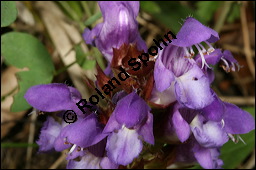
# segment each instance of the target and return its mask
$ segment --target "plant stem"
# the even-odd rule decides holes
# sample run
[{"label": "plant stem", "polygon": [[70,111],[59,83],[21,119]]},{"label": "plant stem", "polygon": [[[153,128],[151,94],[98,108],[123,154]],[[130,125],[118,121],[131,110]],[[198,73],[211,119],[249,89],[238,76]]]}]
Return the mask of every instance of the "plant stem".
[{"label": "plant stem", "polygon": [[74,64],[77,62],[75,61],[66,66],[54,72],[54,76],[56,76],[65,71]]}]

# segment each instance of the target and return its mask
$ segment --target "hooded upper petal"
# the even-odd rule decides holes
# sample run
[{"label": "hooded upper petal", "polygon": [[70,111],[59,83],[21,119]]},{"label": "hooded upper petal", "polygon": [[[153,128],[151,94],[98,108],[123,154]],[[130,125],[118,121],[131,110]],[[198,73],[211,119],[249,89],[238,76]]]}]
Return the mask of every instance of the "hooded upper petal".
[{"label": "hooded upper petal", "polygon": [[177,39],[173,39],[172,42],[172,44],[180,47],[189,47],[202,42],[207,41],[211,43],[212,43],[216,42],[219,38],[219,36],[217,32],[210,28],[205,26],[202,24],[197,20],[191,17],[187,17],[183,25],[180,30],[176,36]]},{"label": "hooded upper petal", "polygon": [[72,87],[68,87],[67,85],[59,83],[51,83],[53,84],[48,84],[32,86],[33,87],[29,88],[24,96],[28,103],[32,106],[41,111],[48,112],[52,112],[66,110],[73,110],[78,114],[82,116],[83,115],[79,108],[77,107],[76,102],[77,102],[81,99],[81,95],[76,89]]},{"label": "hooded upper petal", "polygon": [[139,50],[144,50],[145,52],[147,48],[145,43],[140,36],[138,29],[138,24],[136,20],[139,10],[139,2],[131,1],[100,1],[99,5],[103,15],[104,22],[97,26],[91,31],[87,29],[84,32],[83,36],[87,44],[88,43],[94,45],[99,49],[109,62],[111,62],[113,54],[113,48],[118,48],[125,43],[127,44],[132,43],[137,43]]},{"label": "hooded upper petal", "polygon": [[146,119],[148,112],[150,109],[149,107],[143,99],[138,96],[135,92],[133,92],[123,98],[118,102],[113,114],[114,114],[116,119],[119,124],[124,125],[128,128],[130,128],[140,124],[141,123]]},{"label": "hooded upper petal", "polygon": [[255,121],[251,114],[241,109],[235,105],[230,103],[224,102],[226,110],[224,111],[226,111],[223,118],[224,120],[224,126],[225,130],[227,133],[236,134],[242,134],[247,133],[254,129],[255,129]]}]

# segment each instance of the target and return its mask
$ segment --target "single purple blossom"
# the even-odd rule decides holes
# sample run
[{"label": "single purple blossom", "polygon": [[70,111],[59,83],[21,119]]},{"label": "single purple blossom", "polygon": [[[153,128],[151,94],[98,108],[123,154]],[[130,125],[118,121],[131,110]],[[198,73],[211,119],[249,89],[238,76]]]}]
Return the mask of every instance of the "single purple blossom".
[{"label": "single purple blossom", "polygon": [[160,51],[157,59],[155,65],[154,72],[155,86],[158,91],[162,92],[168,88],[169,95],[171,99],[173,94],[175,94],[176,100],[180,103],[187,107],[191,108],[198,109],[202,108],[210,104],[214,100],[211,94],[210,83],[208,78],[198,66],[196,62],[192,59],[188,59],[184,58],[184,53],[183,48],[170,44],[166,47],[161,51]]},{"label": "single purple blossom", "polygon": [[143,99],[142,99],[134,92],[133,92],[123,98],[119,101],[106,126],[104,129],[103,133],[109,134],[106,148],[108,156],[111,160],[117,164],[127,165],[133,161],[133,159],[137,157],[141,151],[143,147],[143,140],[150,144],[154,144],[153,127],[153,116],[150,112],[149,113],[150,109]]},{"label": "single purple blossom", "polygon": [[92,114],[91,114],[85,118],[81,119],[79,119],[75,122],[67,126],[62,129],[59,136],[57,137],[56,142],[55,149],[58,151],[65,149],[67,144],[73,144],[72,148],[76,148],[74,147],[78,146],[81,148],[86,148],[95,144],[96,144],[105,138],[107,135],[102,133],[103,129],[103,125],[99,123],[96,117],[96,115]]},{"label": "single purple blossom", "polygon": [[95,46],[99,49],[109,62],[111,62],[113,54],[113,48],[119,48],[122,44],[136,43],[139,50],[143,50],[146,51],[147,49],[145,42],[142,39],[139,33],[138,28],[138,24],[136,20],[139,10],[139,2],[131,1],[117,1],[107,2],[101,1],[103,2],[98,2],[103,15],[104,22],[99,24],[94,28],[90,31],[88,28],[84,30],[83,37],[87,44],[90,44]]}]

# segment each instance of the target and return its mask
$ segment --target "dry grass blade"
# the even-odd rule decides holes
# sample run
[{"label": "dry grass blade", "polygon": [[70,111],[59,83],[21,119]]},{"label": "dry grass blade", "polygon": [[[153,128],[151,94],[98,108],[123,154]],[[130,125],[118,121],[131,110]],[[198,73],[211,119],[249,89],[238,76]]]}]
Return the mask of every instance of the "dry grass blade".
[{"label": "dry grass blade", "polygon": [[255,67],[254,62],[252,56],[250,44],[249,30],[248,27],[246,15],[246,4],[247,3],[243,2],[240,8],[241,18],[242,31],[243,35],[244,47],[244,53],[245,53],[248,65],[249,68],[255,80]]},{"label": "dry grass blade", "polygon": [[[43,21],[54,44],[65,66],[67,66],[72,63],[76,61],[74,49],[70,51],[73,47],[73,45],[70,39],[70,35],[67,34],[67,30],[62,26],[66,24],[65,17],[56,5],[52,2],[48,1],[49,2],[37,2],[36,5]],[[88,98],[89,96],[88,90],[85,85],[82,79],[82,73],[83,71],[81,67],[76,63],[67,69],[67,71],[71,79],[75,86],[80,92],[81,93],[83,98]],[[78,39],[80,40],[76,40],[76,42],[79,42],[82,38]],[[71,35],[74,32],[70,32]],[[74,28],[73,31],[75,30]]]}]

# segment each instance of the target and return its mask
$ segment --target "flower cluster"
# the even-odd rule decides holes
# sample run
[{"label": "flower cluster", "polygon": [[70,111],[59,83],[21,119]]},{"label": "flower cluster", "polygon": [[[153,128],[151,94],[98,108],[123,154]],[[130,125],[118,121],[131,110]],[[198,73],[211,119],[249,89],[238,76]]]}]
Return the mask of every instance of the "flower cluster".
[{"label": "flower cluster", "polygon": [[[49,116],[41,131],[38,143],[40,152],[47,152],[52,150],[61,151],[69,148],[70,150],[67,154],[67,168],[77,169],[96,168],[111,169],[129,165],[130,168],[138,168],[160,159],[164,167],[171,167],[171,165],[182,163],[183,165],[197,162],[204,168],[221,168],[223,163],[219,156],[221,146],[230,139],[235,141],[234,135],[247,133],[255,128],[254,120],[251,115],[232,104],[222,101],[211,88],[211,84],[214,80],[213,65],[220,64],[226,72],[239,70],[240,66],[229,51],[216,50],[211,44],[219,40],[218,33],[191,17],[186,18],[182,27],[176,36],[169,45],[164,47],[156,56],[151,56],[147,65],[143,65],[138,57],[142,53],[146,51],[146,45],[138,31],[138,24],[136,20],[139,10],[139,2],[107,2],[98,2],[103,15],[104,21],[91,30],[86,28],[83,35],[86,43],[97,47],[108,61],[108,67],[104,71],[97,67],[97,81],[93,84],[94,88],[101,87],[109,81],[113,75],[117,75],[124,70],[130,76],[116,88],[109,91],[108,95],[104,95],[106,103],[98,106],[92,110],[85,108],[84,112],[77,107],[76,103],[81,100],[81,95],[75,88],[62,84],[57,83],[33,86],[26,92],[25,97],[28,103],[38,110],[45,112],[53,112],[60,111],[60,116],[67,110],[73,110],[77,113],[78,119],[74,124],[59,123]],[[140,62],[142,67],[136,72],[127,62],[132,58],[136,58],[135,62]],[[162,157],[157,156],[161,152],[166,152]]]}]

